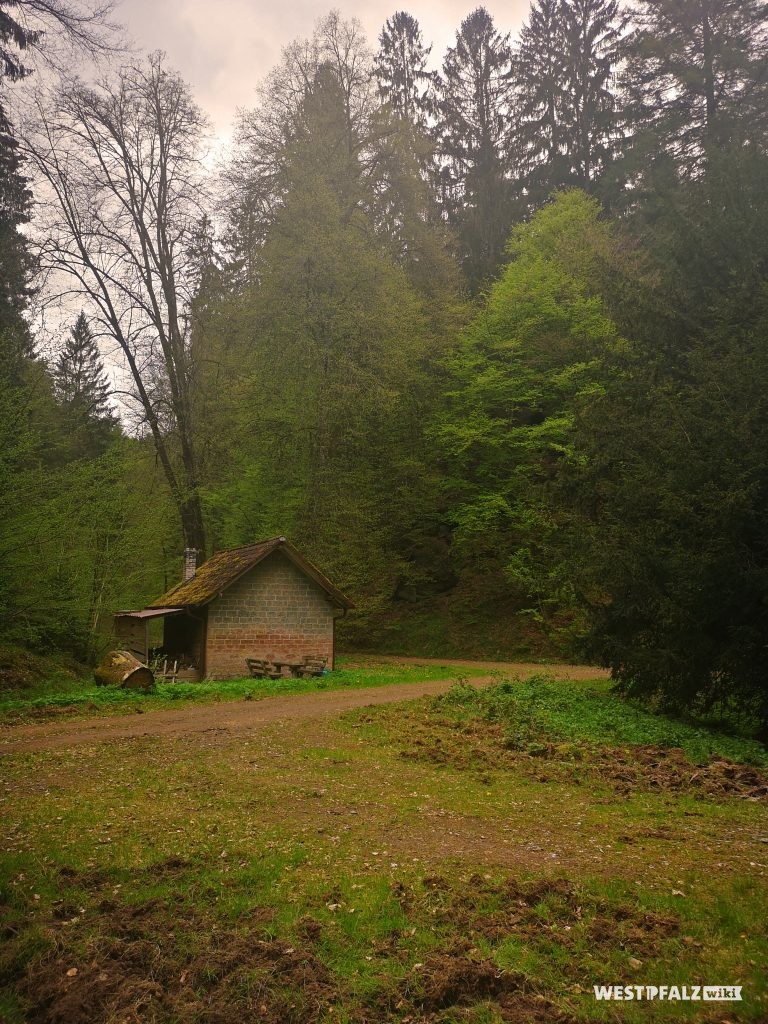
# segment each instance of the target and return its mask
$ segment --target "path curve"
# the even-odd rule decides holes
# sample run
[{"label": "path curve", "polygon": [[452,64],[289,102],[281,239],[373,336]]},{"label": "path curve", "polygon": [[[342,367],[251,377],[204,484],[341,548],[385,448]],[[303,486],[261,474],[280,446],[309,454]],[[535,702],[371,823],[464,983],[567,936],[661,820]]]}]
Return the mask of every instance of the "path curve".
[{"label": "path curve", "polygon": [[575,681],[602,678],[610,678],[610,670],[595,666],[559,663],[530,663],[450,658],[430,658],[414,656],[390,655],[370,653],[360,654],[345,654],[345,659],[354,663],[358,657],[362,663],[372,663],[379,662],[410,665],[434,665],[444,667],[484,668],[515,676],[529,676],[535,674],[540,674],[559,679],[566,679]]},{"label": "path curve", "polygon": [[[407,700],[444,693],[455,683],[455,679],[440,679],[426,682],[404,683],[357,689],[322,691],[312,693],[264,698],[256,701],[240,700],[209,704],[190,705],[179,709],[162,710],[16,726],[0,729],[0,754],[41,751],[142,737],[175,737],[212,730],[243,731],[283,720],[302,720],[339,714],[352,709]],[[491,667],[510,674],[525,675],[543,671],[561,678],[587,679],[602,675],[601,670],[580,666],[547,666],[509,663],[457,662],[442,659],[434,663],[443,667],[449,665]],[[472,686],[487,686],[498,677],[489,675],[470,679]],[[430,659],[393,659],[388,660],[429,665]]]}]

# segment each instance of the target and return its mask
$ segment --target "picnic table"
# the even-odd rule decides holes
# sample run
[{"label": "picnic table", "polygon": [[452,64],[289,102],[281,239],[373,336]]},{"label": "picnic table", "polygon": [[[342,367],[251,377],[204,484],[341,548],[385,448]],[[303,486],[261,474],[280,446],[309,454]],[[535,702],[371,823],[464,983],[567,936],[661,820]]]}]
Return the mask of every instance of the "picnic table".
[{"label": "picnic table", "polygon": [[253,658],[249,657],[245,659],[251,677],[258,678],[306,678],[322,675],[327,665],[327,659],[310,656],[306,656],[299,660],[274,657],[268,658]]}]

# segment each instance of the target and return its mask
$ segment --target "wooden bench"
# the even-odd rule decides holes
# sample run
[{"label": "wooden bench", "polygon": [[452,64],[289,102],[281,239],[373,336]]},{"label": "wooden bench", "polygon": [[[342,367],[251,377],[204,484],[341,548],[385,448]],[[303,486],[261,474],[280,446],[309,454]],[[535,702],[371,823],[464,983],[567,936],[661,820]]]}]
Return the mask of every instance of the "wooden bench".
[{"label": "wooden bench", "polygon": [[302,678],[307,678],[315,676],[322,676],[327,666],[327,659],[323,658],[307,656],[304,659],[302,664],[299,668],[297,674]]},{"label": "wooden bench", "polygon": [[270,678],[275,679],[281,677],[282,673],[281,669],[272,661],[267,659],[247,658],[245,660],[250,676],[254,678]]},{"label": "wooden bench", "polygon": [[274,658],[245,658],[246,664],[251,677],[276,679],[285,677],[287,672],[289,677],[307,678],[322,675],[327,665],[327,659],[313,656],[306,656],[300,661],[286,660]]}]

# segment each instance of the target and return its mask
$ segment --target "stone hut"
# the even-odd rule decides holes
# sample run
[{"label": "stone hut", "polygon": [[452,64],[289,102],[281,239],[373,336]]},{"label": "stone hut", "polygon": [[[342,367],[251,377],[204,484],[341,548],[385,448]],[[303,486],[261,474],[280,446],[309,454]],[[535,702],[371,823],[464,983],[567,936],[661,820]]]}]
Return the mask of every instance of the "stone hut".
[{"label": "stone hut", "polygon": [[290,663],[308,658],[325,660],[331,669],[334,661],[334,625],[337,614],[353,607],[353,603],[283,536],[241,547],[219,551],[197,568],[194,551],[185,552],[184,580],[143,610],[118,612],[115,616],[115,632],[120,647],[129,650],[145,663],[150,658],[149,625],[154,619],[163,619],[162,658],[179,667],[173,674],[180,679],[222,679],[246,676],[246,658],[268,659]]}]

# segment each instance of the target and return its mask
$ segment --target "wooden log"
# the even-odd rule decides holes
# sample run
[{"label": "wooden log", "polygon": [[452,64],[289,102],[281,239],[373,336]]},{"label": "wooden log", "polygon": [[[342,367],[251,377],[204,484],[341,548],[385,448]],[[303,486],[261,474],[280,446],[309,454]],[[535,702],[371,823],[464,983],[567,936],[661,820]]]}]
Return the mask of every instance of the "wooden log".
[{"label": "wooden log", "polygon": [[94,671],[94,677],[97,685],[110,685],[125,688],[149,691],[155,689],[155,680],[152,671],[145,665],[140,662],[128,651],[111,651],[104,658],[100,664]]}]

